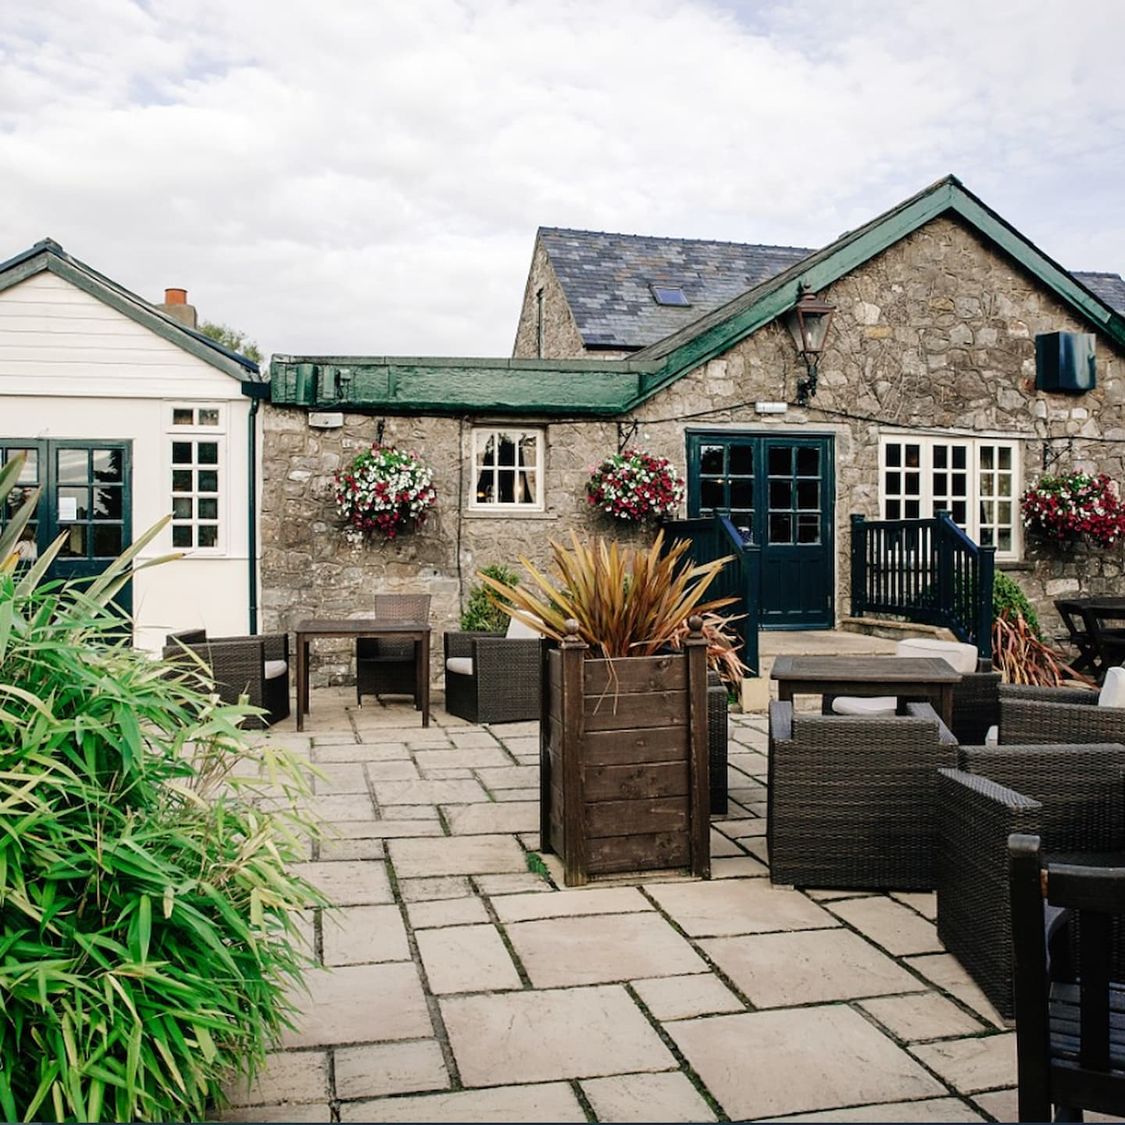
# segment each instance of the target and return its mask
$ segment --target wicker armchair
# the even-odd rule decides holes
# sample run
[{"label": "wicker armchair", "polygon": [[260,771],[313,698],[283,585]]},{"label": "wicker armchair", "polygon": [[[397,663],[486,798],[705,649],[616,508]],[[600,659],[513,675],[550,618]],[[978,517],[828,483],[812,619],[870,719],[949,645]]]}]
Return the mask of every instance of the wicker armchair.
[{"label": "wicker armchair", "polygon": [[1008,885],[1008,836],[1014,833],[1039,835],[1048,854],[1111,852],[1125,847],[1125,746],[1119,744],[1035,745],[960,748],[958,769],[941,769],[938,781],[938,812],[940,828],[937,903],[938,935],[948,951],[955,955],[1004,1018],[1013,1017],[1011,919]]},{"label": "wicker armchair", "polygon": [[444,633],[445,677],[445,707],[447,712],[475,723],[499,723],[519,721],[538,721],[541,716],[542,673],[541,669],[543,638],[539,636],[507,636],[499,632],[466,631]]},{"label": "wicker armchair", "polygon": [[[385,638],[361,638],[356,640],[356,685],[357,703],[362,703],[362,695],[409,695],[413,697],[416,708],[421,706],[416,694],[417,687],[415,642],[408,639]],[[373,597],[373,616],[380,621],[396,621],[408,623],[425,623],[429,620],[430,594],[380,594]]]},{"label": "wicker armchair", "polygon": [[1026,685],[1002,685],[999,694],[1000,744],[1052,744],[1098,742],[1125,742],[1125,708],[1098,706],[1098,692],[1079,689],[1041,687]]},{"label": "wicker armchair", "polygon": [[957,744],[929,704],[909,703],[906,716],[861,717],[794,713],[792,703],[773,702],[770,707],[770,739],[767,834],[772,881],[819,888],[932,889],[936,884],[936,793],[938,768],[956,764]]},{"label": "wicker armchair", "polygon": [[209,669],[219,696],[224,702],[235,703],[244,695],[250,704],[266,711],[264,719],[249,717],[244,725],[251,728],[271,725],[288,717],[290,710],[289,681],[289,638],[287,633],[234,637],[209,638],[205,630],[197,629],[168,634],[163,652],[164,659],[184,662],[186,650],[202,659]]}]

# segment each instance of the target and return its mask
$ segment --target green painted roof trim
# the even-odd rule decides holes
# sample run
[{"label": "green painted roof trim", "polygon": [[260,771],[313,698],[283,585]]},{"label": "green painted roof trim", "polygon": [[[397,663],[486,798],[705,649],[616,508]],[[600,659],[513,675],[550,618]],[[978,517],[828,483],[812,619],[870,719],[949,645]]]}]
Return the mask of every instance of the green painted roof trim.
[{"label": "green painted roof trim", "polygon": [[127,292],[100,278],[96,271],[83,268],[68,256],[61,256],[47,244],[42,249],[0,272],[0,293],[42,272],[53,273],[166,340],[241,383],[247,379],[248,369],[203,342],[177,322],[163,315],[139,298],[131,299]]},{"label": "green painted roof trim", "polygon": [[1050,289],[1058,299],[1120,347],[1125,348],[1125,319],[1001,218],[950,175],[875,219],[669,336],[633,354],[627,361],[571,360],[567,361],[382,357],[275,357],[271,367],[272,402],[323,408],[355,407],[403,412],[544,414],[613,416],[629,412],[701,364],[722,353],[794,307],[803,286],[819,292],[940,215],[953,212]]}]

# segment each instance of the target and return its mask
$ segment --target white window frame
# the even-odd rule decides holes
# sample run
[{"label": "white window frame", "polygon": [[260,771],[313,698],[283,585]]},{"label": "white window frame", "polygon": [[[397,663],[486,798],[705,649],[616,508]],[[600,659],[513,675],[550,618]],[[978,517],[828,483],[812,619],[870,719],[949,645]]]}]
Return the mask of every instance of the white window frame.
[{"label": "white window frame", "polygon": [[[226,404],[214,402],[177,402],[169,404],[166,425],[166,446],[167,472],[165,478],[170,509],[175,498],[191,497],[193,514],[190,519],[173,517],[167,532],[173,549],[195,557],[217,557],[227,554],[229,504],[228,489],[228,417]],[[216,492],[201,493],[195,485],[190,492],[173,490],[173,472],[183,469],[195,473],[199,470],[215,470],[217,477]],[[201,464],[194,453],[190,464],[173,462],[173,447],[176,442],[190,442],[197,447],[199,442],[214,442],[217,447],[215,464]],[[216,543],[211,546],[196,546],[199,526],[216,525]],[[198,500],[213,498],[217,501],[215,519],[201,519],[198,514]],[[173,537],[173,528],[191,526],[193,546],[176,546]],[[192,410],[193,421],[189,424],[177,423],[174,418],[177,411]],[[202,411],[215,412],[217,422],[201,424],[198,420]]]},{"label": "white window frame", "polygon": [[[1020,508],[1022,488],[1022,441],[1013,438],[891,432],[880,435],[878,481],[880,514],[882,519],[932,518],[936,510],[950,510],[952,475],[964,473],[966,489],[966,520],[960,526],[976,543],[982,543],[983,534],[1000,526],[1011,530],[1011,549],[996,549],[996,559],[1007,561],[1020,559],[1022,551],[1022,522]],[[919,445],[919,467],[888,466],[888,446]],[[888,496],[887,488],[888,472],[919,473],[917,496],[907,490],[905,479],[900,483],[899,493]],[[943,447],[948,450],[956,446],[966,448],[965,468],[954,468],[948,456],[945,465],[935,465],[935,451]],[[918,501],[918,515],[908,514],[903,507],[895,514],[888,514],[888,500],[907,498]],[[1010,520],[1002,523],[998,517],[999,507],[1010,502]],[[945,475],[945,490],[935,492],[935,476],[939,481]],[[1011,494],[1003,495],[1004,480]],[[1001,469],[1000,462],[1006,459],[1009,464]],[[1002,450],[1010,454],[1005,459]],[[982,514],[982,504],[988,507]]]},{"label": "white window frame", "polygon": [[[543,512],[545,507],[545,487],[544,474],[546,439],[546,428],[541,426],[515,426],[500,424],[473,426],[470,433],[469,456],[470,460],[469,509],[478,512]],[[530,469],[534,472],[535,496],[531,501],[502,502],[497,500],[482,501],[477,498],[477,484],[483,471],[492,467],[495,481],[502,467],[483,465],[483,454],[488,439],[505,433],[513,437],[518,451],[524,439],[532,436],[535,440],[535,458],[534,465],[511,466],[511,471],[515,472],[521,469]]]}]

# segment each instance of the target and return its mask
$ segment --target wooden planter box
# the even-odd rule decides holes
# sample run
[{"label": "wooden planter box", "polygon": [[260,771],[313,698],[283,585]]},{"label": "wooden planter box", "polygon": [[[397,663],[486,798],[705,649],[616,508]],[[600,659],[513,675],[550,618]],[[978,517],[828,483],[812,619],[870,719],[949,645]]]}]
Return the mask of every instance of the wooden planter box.
[{"label": "wooden planter box", "polygon": [[567,886],[582,885],[592,877],[628,872],[685,868],[701,878],[710,875],[706,641],[689,637],[683,653],[609,660],[587,658],[588,647],[573,633],[547,654],[544,672],[544,720],[541,726],[541,848],[561,856]]}]

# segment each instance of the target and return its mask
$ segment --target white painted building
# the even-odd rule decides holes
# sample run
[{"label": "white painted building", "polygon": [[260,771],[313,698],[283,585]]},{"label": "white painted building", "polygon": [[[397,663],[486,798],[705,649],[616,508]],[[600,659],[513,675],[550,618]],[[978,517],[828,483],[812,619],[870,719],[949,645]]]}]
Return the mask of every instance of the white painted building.
[{"label": "white painted building", "polygon": [[[0,265],[0,463],[26,450],[23,484],[42,488],[37,517],[23,553],[30,558],[63,533],[67,540],[52,570],[59,578],[94,573],[165,515],[173,518],[141,557],[182,551],[184,558],[137,573],[129,595],[138,646],[158,650],[167,631],[204,626],[213,635],[241,634],[255,630],[257,577],[251,512],[256,503],[255,457],[258,396],[267,390],[256,363],[221,347],[194,330],[194,313],[183,290],[167,290],[165,305],[153,306],[77,260],[48,239]],[[9,513],[0,509],[0,528]]]}]

